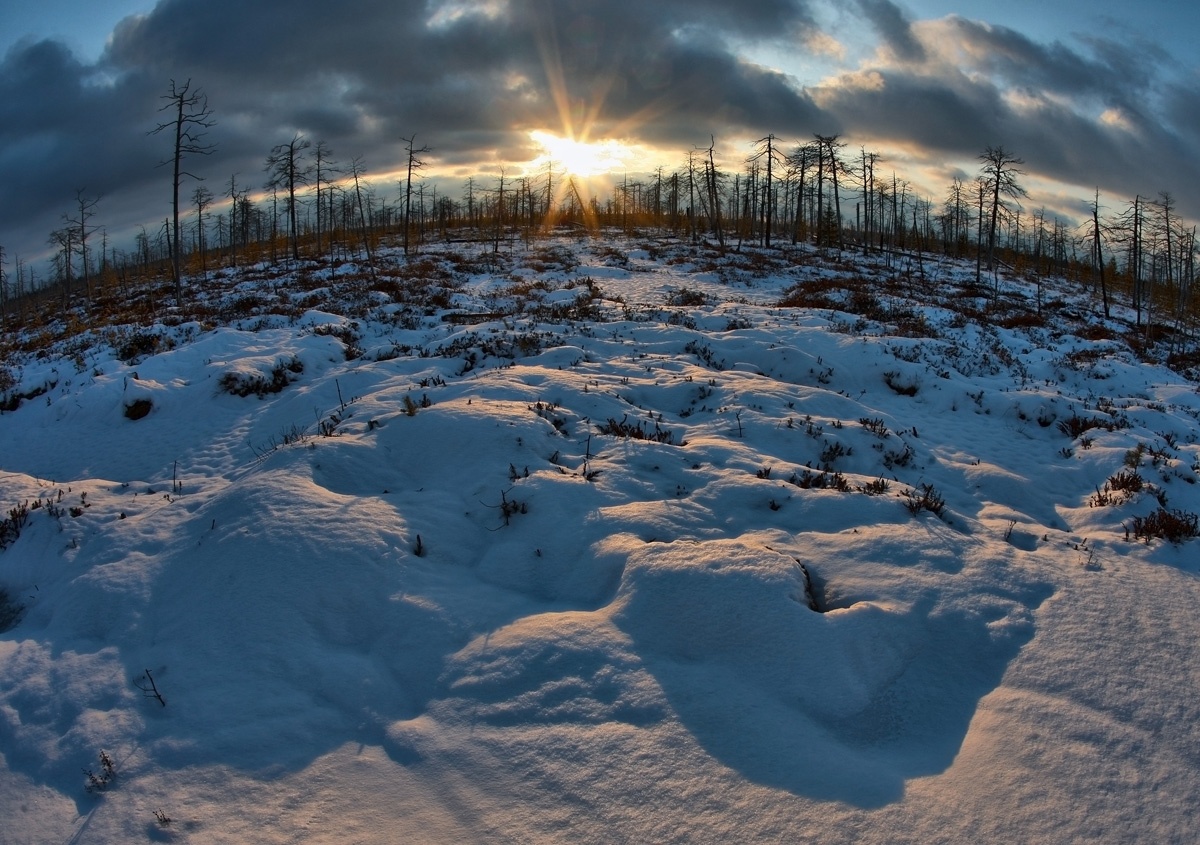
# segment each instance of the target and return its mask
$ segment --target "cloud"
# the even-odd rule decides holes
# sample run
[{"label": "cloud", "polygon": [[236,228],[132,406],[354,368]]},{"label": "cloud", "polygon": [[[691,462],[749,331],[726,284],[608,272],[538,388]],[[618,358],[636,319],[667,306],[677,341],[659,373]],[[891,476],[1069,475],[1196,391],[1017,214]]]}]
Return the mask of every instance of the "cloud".
[{"label": "cloud", "polygon": [[891,50],[902,60],[908,62],[924,61],[925,56],[924,48],[912,31],[910,21],[901,9],[889,0],[858,0],[858,5]]},{"label": "cloud", "polygon": [[[686,149],[713,134],[770,127],[799,132],[818,115],[813,102],[786,75],[739,60],[730,45],[735,41],[768,40],[799,44],[815,30],[811,13],[802,0],[756,0],[732,5],[722,0],[618,0],[600,5],[582,0],[353,0],[335,4],[314,0],[245,2],[230,0],[162,0],[152,11],[119,22],[99,63],[85,66],[62,45],[45,40],[13,49],[0,67],[0,184],[24,197],[24,204],[0,203],[0,231],[11,232],[33,218],[44,228],[83,184],[122,198],[123,207],[144,201],[143,219],[164,213],[167,181],[154,165],[171,151],[162,138],[147,138],[170,80],[190,80],[208,94],[218,124],[210,134],[219,149],[197,168],[218,184],[237,172],[243,185],[261,183],[263,159],[273,145],[297,132],[328,143],[344,159],[362,155],[376,172],[391,170],[400,160],[401,138],[418,132],[447,161],[464,163],[529,152],[527,130],[540,128],[611,133]],[[117,203],[112,199],[100,206],[101,217]]]},{"label": "cloud", "polygon": [[466,174],[473,164],[532,158],[528,130],[575,131],[680,150],[722,139],[840,132],[853,143],[859,136],[934,158],[972,160],[988,143],[1009,146],[1041,175],[1132,194],[1172,186],[1187,214],[1200,197],[1194,150],[1200,147],[1196,85],[1163,83],[1162,56],[1114,41],[1091,39],[1080,48],[1038,43],[1013,30],[959,18],[912,22],[893,0],[856,0],[883,46],[868,63],[808,88],[780,71],[744,60],[738,45],[767,45],[776,53],[842,60],[841,47],[817,23],[812,0],[664,0],[650,4],[640,0],[351,0],[335,4],[314,0],[162,0],[151,12],[121,21],[98,63],[86,64],[53,40],[17,44],[0,63],[0,231],[10,254],[41,247],[80,187],[104,196],[97,220],[115,230],[169,213],[169,174],[156,165],[171,153],[166,138],[146,135],[156,124],[169,80],[191,80],[208,94],[218,124],[210,133],[218,151],[195,166],[214,191],[236,173],[242,186],[260,187],[266,153],[296,132],[327,143],[342,161],[362,156],[371,175],[392,172],[402,160],[402,138],[417,134],[441,167]]},{"label": "cloud", "polygon": [[143,132],[129,132],[125,127],[143,117],[135,98],[143,96],[153,105],[153,95],[130,80],[116,87],[95,80],[93,69],[80,63],[62,44],[50,40],[17,44],[0,63],[0,186],[0,230],[6,233],[10,255],[22,248],[17,244],[43,243],[51,228],[61,225],[60,216],[71,209],[77,191],[84,190],[88,195],[111,194],[145,182],[158,157]]},{"label": "cloud", "polygon": [[1127,196],[1152,193],[1171,185],[1190,216],[1200,215],[1200,168],[1193,151],[1200,147],[1200,122],[1195,118],[1200,102],[1192,87],[1165,83],[1162,67],[1138,61],[1137,47],[1092,39],[1082,53],[1061,43],[1041,44],[1013,30],[955,17],[913,24],[911,32],[924,48],[918,53],[892,49],[879,52],[861,68],[828,80],[810,92],[818,106],[841,120],[847,133],[869,137],[875,143],[922,150],[925,160],[973,160],[986,145],[1001,145],[1026,159],[1029,174]]}]

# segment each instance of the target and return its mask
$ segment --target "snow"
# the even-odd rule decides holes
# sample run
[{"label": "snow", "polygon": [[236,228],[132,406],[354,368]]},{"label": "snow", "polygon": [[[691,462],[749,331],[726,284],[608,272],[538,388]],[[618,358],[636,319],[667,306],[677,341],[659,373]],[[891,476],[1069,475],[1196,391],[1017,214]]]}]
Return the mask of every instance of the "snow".
[{"label": "snow", "polygon": [[[839,310],[778,306],[793,283],[829,284],[841,271],[810,253],[757,265],[661,244],[600,244],[566,241],[468,261],[442,281],[452,308],[416,303],[416,281],[402,278],[392,295],[363,296],[350,272],[312,274],[330,287],[310,291],[301,272],[273,279],[261,313],[211,324],[154,325],[162,351],[122,361],[112,340],[10,361],[22,391],[54,385],[0,418],[0,503],[40,502],[0,559],[0,586],[24,611],[0,640],[0,842],[762,842],[1191,841],[1200,786],[1200,562],[1196,542],[1137,541],[1127,527],[1160,507],[1200,511],[1197,385],[1055,315],[1043,327],[1007,329],[959,317],[943,295],[971,273],[948,263],[925,289],[867,261],[851,273],[892,282],[882,321]],[[1095,507],[1093,498],[1120,469],[1135,469],[1150,486],[1122,503]],[[118,776],[102,793],[84,791],[101,750],[112,756]],[[1075,416],[1114,422],[1072,439],[1058,424]],[[945,498],[942,514],[906,507],[926,489]],[[253,269],[229,282],[232,297],[254,293]],[[125,416],[138,399],[153,404],[142,420]],[[1057,294],[1079,311],[1088,303],[1064,288]],[[453,264],[457,256],[434,247],[427,259]],[[166,705],[148,694],[147,670]],[[1006,297],[1033,297],[1013,282]]]}]

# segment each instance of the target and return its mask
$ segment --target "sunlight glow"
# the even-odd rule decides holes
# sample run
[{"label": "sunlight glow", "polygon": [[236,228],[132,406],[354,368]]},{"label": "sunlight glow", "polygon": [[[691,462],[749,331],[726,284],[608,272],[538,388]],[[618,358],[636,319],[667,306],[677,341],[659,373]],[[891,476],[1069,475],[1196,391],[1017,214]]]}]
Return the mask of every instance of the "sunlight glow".
[{"label": "sunlight glow", "polygon": [[558,136],[542,130],[534,130],[529,133],[531,139],[543,149],[544,153],[531,163],[534,169],[547,166],[563,168],[568,175],[586,179],[607,174],[622,172],[640,164],[637,152],[633,147],[614,140],[604,140],[591,143]]}]

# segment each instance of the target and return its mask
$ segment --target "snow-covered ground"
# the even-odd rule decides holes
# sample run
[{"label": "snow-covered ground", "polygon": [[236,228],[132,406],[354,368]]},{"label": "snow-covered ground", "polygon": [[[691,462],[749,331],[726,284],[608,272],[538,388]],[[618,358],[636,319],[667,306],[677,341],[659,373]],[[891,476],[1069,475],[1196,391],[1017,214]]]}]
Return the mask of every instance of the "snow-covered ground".
[{"label": "snow-covered ground", "polygon": [[[259,842],[1194,842],[1200,791],[1200,543],[1135,538],[1136,518],[1200,511],[1197,385],[1138,359],[1101,329],[1075,334],[1082,300],[1048,291],[1045,326],[1004,330],[936,304],[953,285],[988,304],[957,267],[839,268],[833,262],[724,260],[680,247],[566,241],[508,256],[423,256],[431,284],[400,278],[374,292],[348,268],[226,280],[225,320],[132,328],[10,363],[21,392],[50,388],[0,417],[0,502],[12,528],[22,502],[31,508],[1,553],[0,662],[0,843]],[[819,295],[846,274],[877,278],[847,309],[778,307],[792,284]],[[1032,309],[1034,291],[1006,283],[1003,295]]]}]

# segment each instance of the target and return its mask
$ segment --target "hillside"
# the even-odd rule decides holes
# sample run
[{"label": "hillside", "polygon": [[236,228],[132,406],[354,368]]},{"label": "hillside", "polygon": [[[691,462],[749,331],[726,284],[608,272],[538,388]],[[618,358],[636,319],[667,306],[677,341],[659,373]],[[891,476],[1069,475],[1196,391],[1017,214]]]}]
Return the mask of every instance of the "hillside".
[{"label": "hillside", "polygon": [[1190,842],[1200,793],[1200,556],[1194,536],[1200,504],[1197,383],[1132,351],[1121,319],[1098,321],[1088,297],[1060,282],[974,285],[973,269],[945,261],[883,263],[815,253],[718,253],[669,241],[560,239],[491,254],[490,246],[436,246],[412,262],[387,254],[376,280],[360,265],[245,268],[193,283],[194,305],[137,323],[99,325],[40,349],[32,337],[10,339],[8,411],[0,415],[0,503],[6,516],[0,560],[0,838],[3,843],[256,842]]}]

